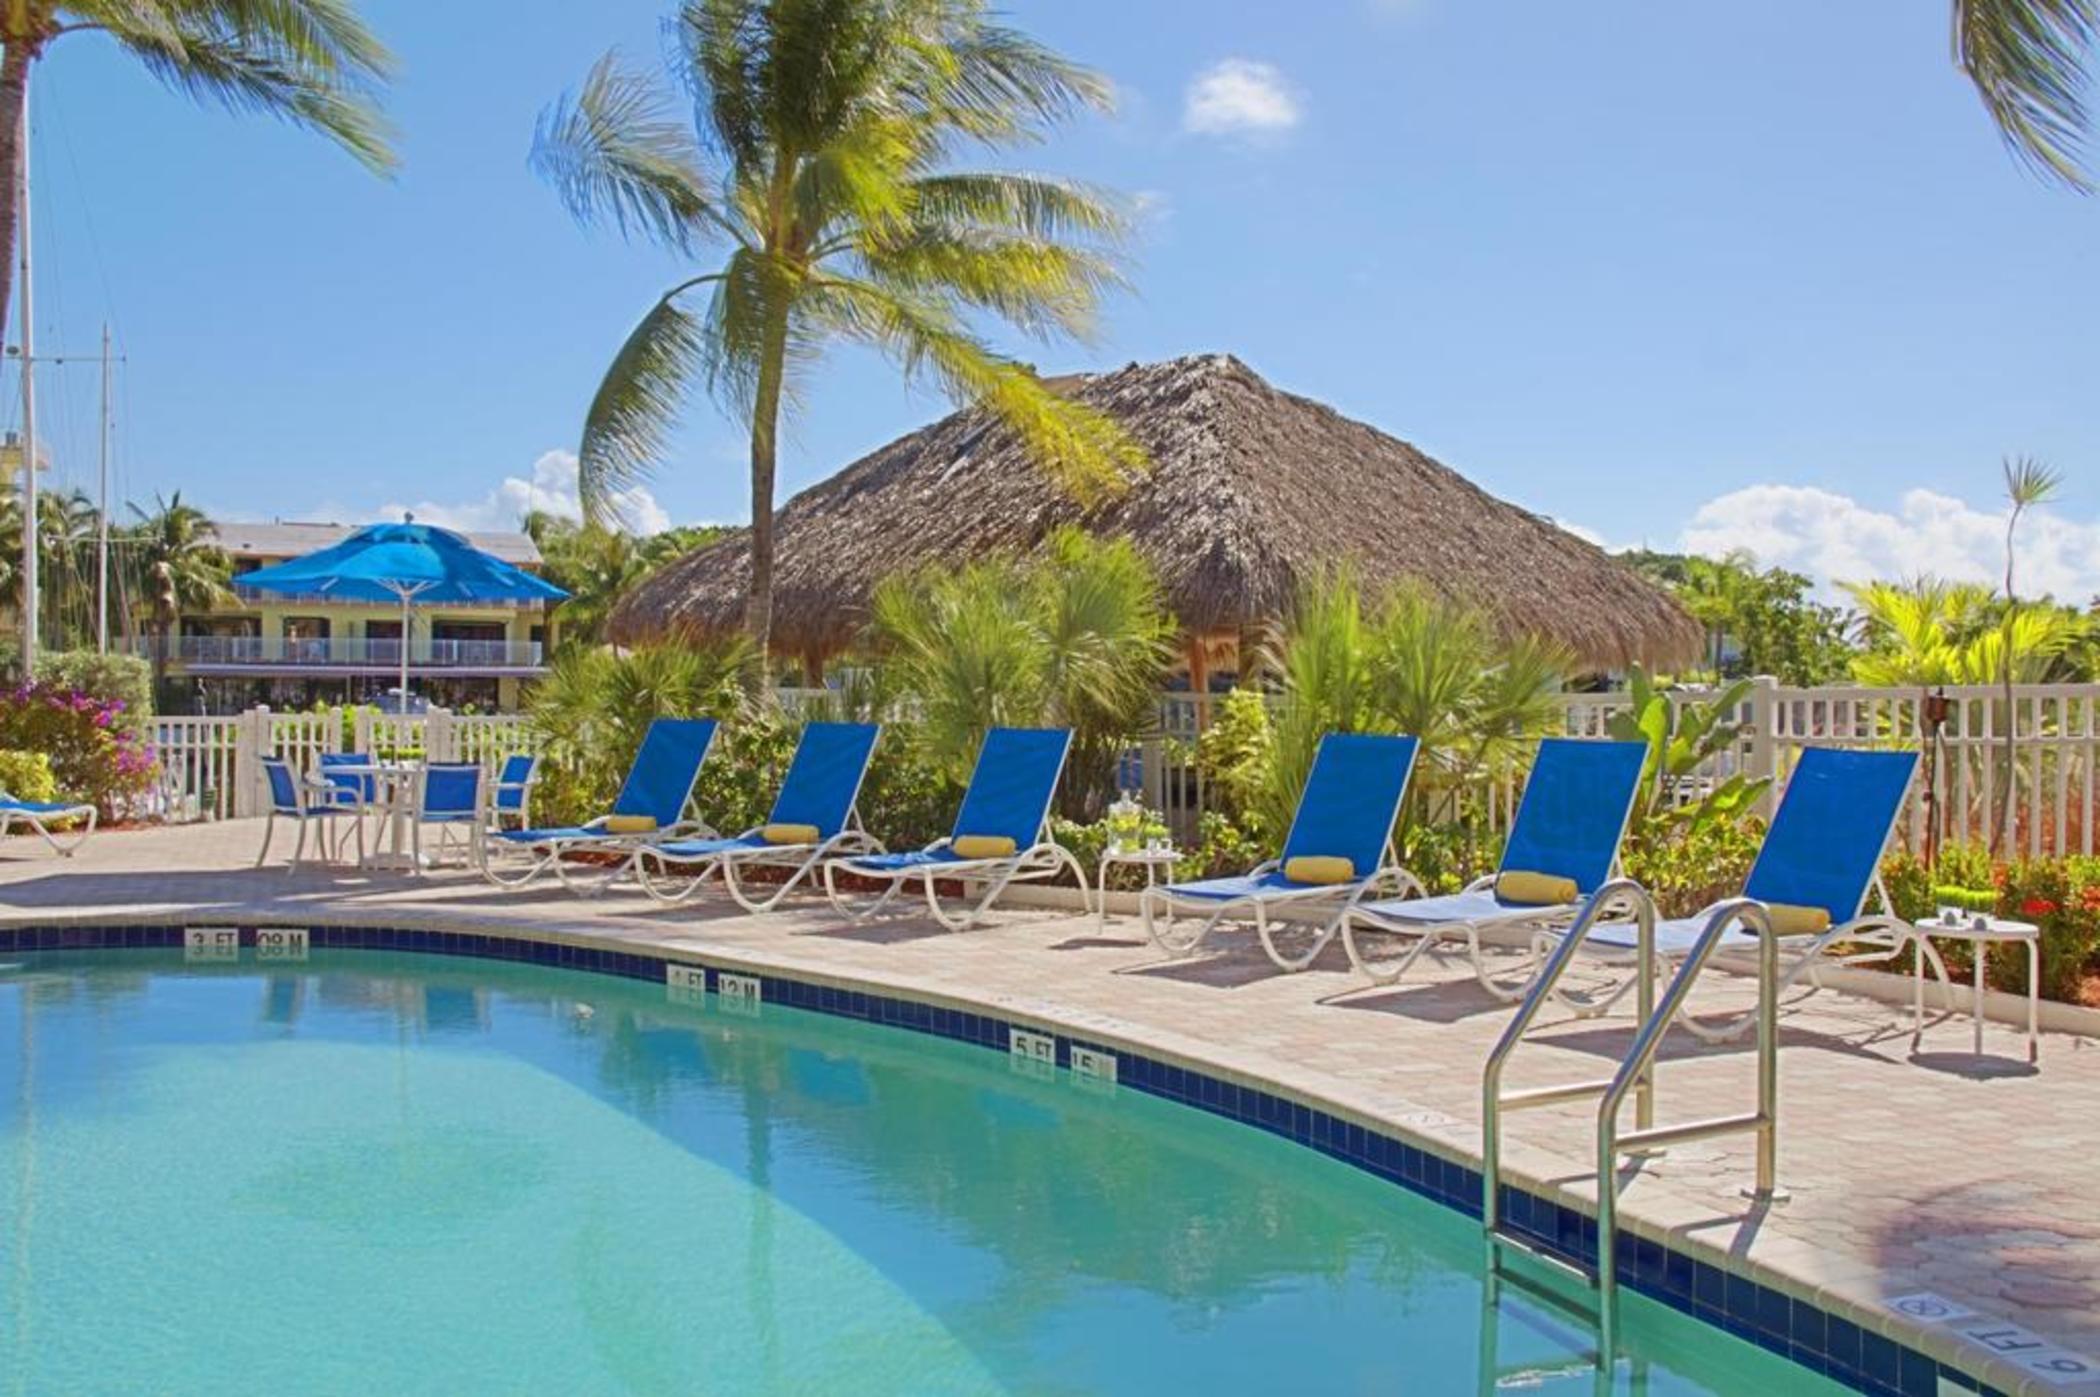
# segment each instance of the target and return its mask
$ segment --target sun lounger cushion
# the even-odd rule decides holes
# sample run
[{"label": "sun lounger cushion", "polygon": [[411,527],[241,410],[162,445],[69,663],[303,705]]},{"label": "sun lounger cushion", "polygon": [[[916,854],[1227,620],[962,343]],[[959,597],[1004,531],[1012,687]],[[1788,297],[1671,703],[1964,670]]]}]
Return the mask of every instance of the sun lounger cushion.
[{"label": "sun lounger cushion", "polygon": [[1538,906],[1573,903],[1580,898],[1580,888],[1574,878],[1518,869],[1506,869],[1497,876],[1494,887],[1497,898],[1508,903]]},{"label": "sun lounger cushion", "polygon": [[805,823],[769,823],[762,828],[761,836],[765,843],[772,845],[806,845],[820,843],[821,833],[817,825]]},{"label": "sun lounger cushion", "polygon": [[958,835],[951,840],[951,847],[956,855],[965,859],[1005,858],[1012,855],[1017,847],[1015,839],[1005,836],[975,835]]},{"label": "sun lounger cushion", "polygon": [[0,800],[0,811],[8,811],[44,817],[63,816],[79,817],[88,813],[90,807],[60,803],[27,801],[7,798]]},{"label": "sun lounger cushion", "polygon": [[1354,862],[1347,857],[1309,855],[1299,855],[1286,860],[1283,866],[1285,877],[1295,883],[1328,885],[1352,882],[1356,877]]},{"label": "sun lounger cushion", "polygon": [[654,832],[658,827],[658,822],[654,816],[647,815],[616,814],[606,817],[602,826],[609,834],[638,834]]},{"label": "sun lounger cushion", "polygon": [[1817,935],[1829,929],[1831,920],[1828,910],[1822,907],[1809,907],[1783,903],[1769,903],[1766,909],[1774,931],[1781,936]]}]

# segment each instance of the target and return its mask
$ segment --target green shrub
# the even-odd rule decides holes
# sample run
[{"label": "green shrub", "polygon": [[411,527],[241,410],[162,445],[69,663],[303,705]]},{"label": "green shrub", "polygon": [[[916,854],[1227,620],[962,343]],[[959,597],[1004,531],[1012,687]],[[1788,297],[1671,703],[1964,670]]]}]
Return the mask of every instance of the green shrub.
[{"label": "green shrub", "polygon": [[[1941,905],[1956,905],[2034,924],[2041,928],[2042,996],[2067,1002],[2081,1002],[2084,979],[2100,969],[2100,858],[2081,856],[2019,860],[1995,866],[1984,848],[1959,844],[1942,850],[1936,868],[1929,870],[1914,856],[1900,851],[1884,861],[1882,874],[1894,914],[1917,923],[1932,919]],[[2000,989],[2025,994],[2027,983],[2026,952],[2017,945],[1993,947],[1986,972],[1987,982]],[[1972,945],[1953,937],[1934,942],[1952,978],[1965,980],[1973,971]]]},{"label": "green shrub", "polygon": [[1629,840],[1622,855],[1624,872],[1647,889],[1663,916],[1688,916],[1715,902],[1739,894],[1762,840],[1763,823],[1753,817],[1734,819],[1712,819],[1701,822],[1657,822],[1651,825],[1649,837],[1638,843]]},{"label": "green shrub", "polygon": [[1260,830],[1259,811],[1274,757],[1274,731],[1266,698],[1258,691],[1240,687],[1218,699],[1213,721],[1196,742],[1195,764],[1204,781],[1208,806],[1248,830]]},{"label": "green shrub", "polygon": [[51,802],[57,800],[57,782],[48,756],[41,751],[0,750],[0,792],[18,800],[34,802]]},{"label": "green shrub", "polygon": [[1434,895],[1458,891],[1473,880],[1494,870],[1499,862],[1503,836],[1492,833],[1483,835],[1470,824],[1447,823],[1410,825],[1403,830],[1400,852],[1401,866],[1421,880],[1426,894]]},{"label": "green shrub", "polygon": [[1205,811],[1199,819],[1197,846],[1176,865],[1175,877],[1184,880],[1240,874],[1276,854],[1263,837],[1216,811]]},{"label": "green shrub", "polygon": [[154,754],[142,730],[127,721],[122,700],[94,696],[53,685],[21,685],[0,695],[0,749],[35,752],[47,757],[61,797],[95,804],[106,820],[148,788],[155,768]]},{"label": "green shrub", "polygon": [[131,655],[99,654],[91,649],[45,653],[37,658],[35,678],[44,686],[76,692],[120,705],[118,721],[124,726],[141,731],[153,714],[151,668],[144,659]]}]

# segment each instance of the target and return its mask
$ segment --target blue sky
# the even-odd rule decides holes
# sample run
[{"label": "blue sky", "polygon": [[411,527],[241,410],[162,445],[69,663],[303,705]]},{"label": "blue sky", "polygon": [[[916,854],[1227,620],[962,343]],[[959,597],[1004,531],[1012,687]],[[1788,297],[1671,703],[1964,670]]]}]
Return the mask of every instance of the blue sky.
[{"label": "blue sky", "polygon": [[[1012,20],[1113,78],[1119,113],[1072,126],[1016,162],[1094,179],[1139,197],[1147,211],[1130,295],[1109,306],[1098,344],[1029,352],[1047,370],[1229,349],[1270,378],[1414,442],[1488,488],[1614,544],[1740,546],[1827,577],[1918,570],[1979,574],[1996,548],[1998,460],[2033,452],[2067,471],[2061,502],[2037,523],[2031,582],[2073,595],[2100,589],[2100,203],[2042,187],[2013,166],[1949,59],[1944,5],[1909,0],[1555,3],[1551,0],[1314,0],[1303,4],[1016,0]],[[366,0],[365,12],[402,60],[390,104],[406,165],[384,184],[309,136],[190,106],[88,35],[65,39],[37,72],[38,350],[90,351],[105,314],[121,339],[119,486],[134,498],[177,488],[210,508],[252,516],[365,518],[404,504],[465,524],[502,524],[523,499],[556,504],[574,492],[565,457],[605,360],[676,268],[660,254],[576,229],[525,164],[535,115],[610,46],[652,60],[665,1]],[[945,409],[869,357],[844,353],[817,377],[785,449],[782,497]],[[654,516],[681,522],[744,517],[741,431],[701,401],[651,490]],[[52,369],[44,419],[61,479],[93,479],[94,373]]]}]

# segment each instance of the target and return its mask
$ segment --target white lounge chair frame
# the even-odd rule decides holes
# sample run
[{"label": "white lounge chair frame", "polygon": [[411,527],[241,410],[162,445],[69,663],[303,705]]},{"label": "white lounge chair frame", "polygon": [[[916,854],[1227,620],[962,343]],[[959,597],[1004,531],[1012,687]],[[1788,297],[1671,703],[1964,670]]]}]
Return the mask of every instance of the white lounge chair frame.
[{"label": "white lounge chair frame", "polygon": [[[0,806],[0,838],[12,833],[18,824],[36,835],[59,856],[70,858],[82,848],[95,831],[98,817],[97,808],[91,804],[80,804],[53,810],[37,812],[14,807]],[[48,827],[51,823],[81,821],[81,827],[63,841]],[[0,799],[13,800],[12,796],[0,791]]]},{"label": "white lounge chair frame", "polygon": [[[1365,878],[1341,884],[1309,886],[1224,899],[1176,896],[1167,884],[1149,887],[1139,894],[1140,921],[1149,939],[1173,956],[1186,957],[1195,954],[1225,922],[1250,922],[1269,960],[1287,973],[1307,969],[1337,934],[1348,914],[1368,896],[1423,894],[1419,879],[1398,864],[1395,848],[1389,839],[1381,852],[1381,866]],[[1286,951],[1277,941],[1278,928],[1269,918],[1270,908],[1315,905],[1328,901],[1338,903],[1332,915],[1319,922],[1308,946],[1297,952]],[[1254,867],[1244,877],[1257,878],[1281,869],[1282,859],[1270,859]],[[1191,933],[1177,929],[1183,921],[1198,923]],[[1285,924],[1303,925],[1294,918]]]},{"label": "white lounge chair frame", "polygon": [[[770,911],[830,859],[886,853],[883,843],[864,831],[855,810],[844,829],[818,843],[731,847],[683,860],[675,852],[651,845],[635,852],[635,880],[650,897],[663,905],[677,905],[695,896],[711,876],[719,876],[726,892],[743,909],[756,914]],[[738,870],[761,867],[790,869],[789,876],[760,898],[739,882]],[[759,838],[764,825],[742,832],[736,839]],[[673,874],[672,868],[696,864],[697,870],[689,875]]]},{"label": "white lounge chair frame", "polygon": [[[826,860],[822,865],[825,894],[833,907],[850,921],[861,922],[882,914],[913,879],[922,879],[926,905],[932,917],[951,932],[974,928],[1004,890],[1013,883],[1045,880],[1068,866],[1076,878],[1084,906],[1089,886],[1084,869],[1077,858],[1050,837],[1047,818],[1035,843],[1008,856],[982,859],[959,859],[898,869],[872,869],[854,864],[850,856]],[[943,908],[936,891],[936,882],[944,879],[969,884],[982,881],[984,890],[971,902],[966,889],[967,910],[958,915]],[[836,875],[842,871],[848,875],[889,882],[889,886],[871,900],[856,902],[837,886]],[[927,845],[921,852],[934,853],[950,845],[950,836]]]}]

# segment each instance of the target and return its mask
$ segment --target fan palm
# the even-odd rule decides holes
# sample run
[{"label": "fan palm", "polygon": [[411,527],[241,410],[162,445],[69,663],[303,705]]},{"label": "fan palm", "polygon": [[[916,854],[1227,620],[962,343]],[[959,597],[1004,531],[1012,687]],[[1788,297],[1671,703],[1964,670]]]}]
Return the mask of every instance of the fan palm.
[{"label": "fan palm", "polygon": [[577,90],[542,114],[532,159],[579,221],[649,238],[682,257],[719,245],[725,260],[672,286],[644,315],[611,362],[587,412],[580,452],[581,492],[592,510],[656,466],[673,415],[696,383],[750,427],[751,567],[745,625],[762,657],[770,634],[774,559],[773,504],[779,425],[813,359],[836,341],[867,345],[1015,430],[1047,470],[1083,498],[1115,489],[1142,457],[1107,417],[1055,394],[1027,367],[995,351],[971,325],[972,314],[988,314],[1041,338],[1088,335],[1101,294],[1118,280],[1112,248],[1128,232],[1127,214],[1102,192],[1062,179],[950,168],[957,148],[1019,144],[1080,109],[1108,105],[1106,83],[1021,34],[990,22],[983,0],[686,0],[668,27],[674,80],[689,94],[696,131],[684,128],[664,87],[606,55]]},{"label": "fan palm", "polygon": [[166,85],[197,99],[211,99],[233,110],[269,113],[326,135],[375,171],[389,171],[394,160],[371,94],[392,63],[389,54],[356,16],[349,0],[0,0],[0,233],[0,325],[7,322],[21,216],[21,138],[31,71],[55,40],[78,33],[99,33],[111,39]]}]

